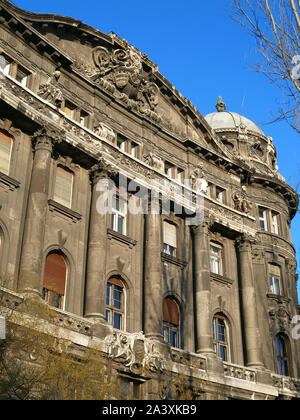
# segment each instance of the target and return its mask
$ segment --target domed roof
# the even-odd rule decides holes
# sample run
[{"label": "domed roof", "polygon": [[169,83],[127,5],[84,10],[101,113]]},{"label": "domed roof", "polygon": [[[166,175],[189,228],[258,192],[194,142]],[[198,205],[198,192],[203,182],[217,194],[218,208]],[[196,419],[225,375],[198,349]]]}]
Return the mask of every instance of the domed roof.
[{"label": "domed roof", "polygon": [[243,128],[247,128],[249,130],[257,133],[264,136],[263,131],[252,121],[234,112],[226,111],[226,106],[223,102],[220,96],[218,102],[216,106],[218,112],[211,113],[205,116],[205,119],[212,128],[217,130],[222,129],[226,130],[227,129],[238,129],[239,127]]}]

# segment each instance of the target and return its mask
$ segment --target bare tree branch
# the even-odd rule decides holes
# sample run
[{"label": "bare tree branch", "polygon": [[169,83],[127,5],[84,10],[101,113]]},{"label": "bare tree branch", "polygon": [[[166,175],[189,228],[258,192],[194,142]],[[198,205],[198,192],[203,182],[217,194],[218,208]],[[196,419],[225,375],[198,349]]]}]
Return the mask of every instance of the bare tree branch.
[{"label": "bare tree branch", "polygon": [[254,70],[265,75],[271,82],[280,89],[282,98],[279,107],[278,112],[273,121],[286,120],[300,135],[300,0],[296,4],[296,0],[233,0],[234,4],[234,9],[232,13],[233,18],[254,37],[260,57],[254,68]]}]

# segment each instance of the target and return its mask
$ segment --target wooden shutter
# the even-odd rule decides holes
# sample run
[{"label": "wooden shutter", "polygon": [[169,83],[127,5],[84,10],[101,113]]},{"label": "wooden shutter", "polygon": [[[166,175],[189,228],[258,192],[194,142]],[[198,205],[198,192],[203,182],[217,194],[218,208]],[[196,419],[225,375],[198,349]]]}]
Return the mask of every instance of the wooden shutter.
[{"label": "wooden shutter", "polygon": [[66,279],[67,273],[67,269],[66,264],[64,259],[61,255],[52,253],[54,254],[48,254],[45,265],[44,278],[44,282],[43,287],[53,292],[63,295],[65,294]]},{"label": "wooden shutter", "polygon": [[170,298],[166,298],[163,302],[163,321],[166,322],[173,324],[177,326],[179,325],[179,312],[177,303],[172,299]]},{"label": "wooden shutter", "polygon": [[12,142],[12,138],[6,135],[2,132],[0,130],[0,171],[6,174],[8,174],[9,170],[10,159]]},{"label": "wooden shutter", "polygon": [[176,226],[170,223],[166,222],[164,222],[164,243],[173,247],[173,248],[177,248],[177,230]]},{"label": "wooden shutter", "polygon": [[63,205],[67,207],[71,207],[72,196],[73,176],[72,172],[69,171],[59,166],[57,166],[56,175],[54,195],[54,200]]}]

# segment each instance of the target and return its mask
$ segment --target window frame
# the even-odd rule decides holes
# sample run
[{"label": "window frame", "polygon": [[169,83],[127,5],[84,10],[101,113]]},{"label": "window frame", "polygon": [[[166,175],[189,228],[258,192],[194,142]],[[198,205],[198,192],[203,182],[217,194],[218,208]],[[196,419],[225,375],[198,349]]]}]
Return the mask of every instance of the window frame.
[{"label": "window frame", "polygon": [[[279,213],[275,211],[271,211],[271,233],[278,235],[280,234],[280,221],[279,219],[280,215]],[[274,220],[276,221],[274,224]]]},{"label": "window frame", "polygon": [[[269,287],[270,293],[275,295],[280,296],[282,295],[281,274],[281,267],[277,265],[268,263],[268,269]],[[277,280],[278,285],[278,289],[279,293],[276,293],[276,289],[275,280]]]},{"label": "window frame", "polygon": [[[177,257],[178,253],[178,226],[174,223],[170,221],[165,219],[164,221],[163,219],[163,253],[172,257]],[[165,225],[171,225],[175,230],[175,238],[176,246],[174,247],[173,245],[169,244],[165,241]]]},{"label": "window frame", "polygon": [[[170,345],[172,347],[177,348],[181,348],[181,312],[180,307],[176,300],[172,296],[168,296],[163,299],[163,310],[162,329],[162,333],[164,341]],[[164,314],[165,302],[167,300],[171,301],[172,305],[176,305],[176,308],[178,320],[178,324],[173,323],[175,322],[170,322],[170,319],[164,319],[168,317]],[[172,333],[175,340],[175,342],[171,341],[171,335]]]},{"label": "window frame", "polygon": [[[127,224],[128,220],[128,202],[119,194],[114,194],[112,198],[112,205],[111,212],[112,210],[111,219],[111,227],[113,231],[123,235],[127,237],[128,228]],[[122,220],[122,232],[119,231],[119,216]],[[124,202],[124,211],[120,210],[120,202]],[[118,205],[116,204],[119,203]]]},{"label": "window frame", "polygon": [[[291,372],[290,371],[290,355],[287,337],[280,333],[275,336],[274,344],[275,346],[275,359],[276,371],[278,375],[285,376],[285,377],[290,376]],[[280,352],[282,349],[283,347],[284,354],[279,354],[278,352],[278,348],[279,348],[278,344],[282,345],[282,348],[280,348]]]},{"label": "window frame", "polygon": [[[106,322],[114,328],[120,331],[126,331],[126,289],[123,281],[120,279],[112,277],[106,283],[105,311],[105,316]],[[114,304],[115,296],[115,288],[119,292],[121,297],[120,302],[120,308],[117,308]],[[115,319],[114,314],[118,314],[120,316],[119,321],[120,319],[120,328],[114,326]],[[115,284],[117,279],[121,285]],[[108,290],[111,292],[108,294]],[[111,315],[108,317],[108,313]],[[109,287],[110,284],[110,289]]]},{"label": "window frame", "polygon": [[[223,246],[213,241],[210,241],[210,270],[212,274],[217,274],[215,275],[223,276],[224,274],[224,260],[223,262],[224,257],[223,256],[224,250]],[[219,272],[215,271],[214,270],[215,266],[216,267],[215,263],[219,261]],[[217,254],[212,252],[212,248],[217,249],[218,249],[219,253],[219,257],[216,257]]]},{"label": "window frame", "polygon": [[[269,231],[268,220],[268,209],[261,207],[259,207],[259,221],[260,231],[267,232]],[[262,225],[263,222],[263,227]]]},{"label": "window frame", "polygon": [[[218,357],[223,358],[221,359],[225,362],[229,362],[229,364],[231,360],[230,343],[230,335],[228,323],[226,318],[222,313],[218,313],[213,316],[212,328],[213,330],[213,349]],[[221,340],[219,334],[219,322],[221,321],[223,322],[224,332],[223,336],[224,334],[225,341]],[[221,349],[223,346],[226,351],[226,355],[225,360],[222,356]]]},{"label": "window frame", "polygon": [[[46,255],[44,266],[43,284],[42,295],[42,299],[51,306],[61,310],[64,311],[66,310],[66,300],[67,290],[69,278],[69,267],[65,255],[60,252],[57,250],[53,250]],[[65,267],[65,281],[64,294],[62,295],[53,291],[50,290],[44,287],[45,274],[47,259],[50,255],[57,255],[61,257],[64,261]],[[59,301],[61,305],[59,303],[59,307],[54,306],[50,301],[50,298],[54,296],[55,294],[59,296]]]}]

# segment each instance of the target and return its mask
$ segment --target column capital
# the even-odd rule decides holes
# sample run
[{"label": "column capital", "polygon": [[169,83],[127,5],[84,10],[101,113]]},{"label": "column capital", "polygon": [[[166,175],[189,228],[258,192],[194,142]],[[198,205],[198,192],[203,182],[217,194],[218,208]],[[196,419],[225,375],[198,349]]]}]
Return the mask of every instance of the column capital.
[{"label": "column capital", "polygon": [[192,232],[193,230],[194,235],[203,234],[204,234],[208,235],[209,231],[212,226],[214,222],[212,219],[208,218],[207,218],[203,220],[201,224],[197,225],[191,226]]},{"label": "column capital", "polygon": [[252,247],[256,242],[255,238],[251,236],[246,234],[242,234],[239,238],[236,239],[235,243],[237,248],[240,252],[244,252],[248,251],[250,252],[252,251]]},{"label": "column capital", "polygon": [[97,184],[98,181],[102,179],[114,177],[119,173],[117,169],[111,165],[102,157],[101,157],[98,163],[91,167],[89,171],[90,177],[90,179],[93,185]]},{"label": "column capital", "polygon": [[34,151],[38,150],[39,149],[46,149],[52,151],[53,145],[59,143],[61,143],[65,137],[65,131],[53,127],[49,125],[46,125],[42,127],[37,131],[36,131],[32,137],[32,143]]}]

